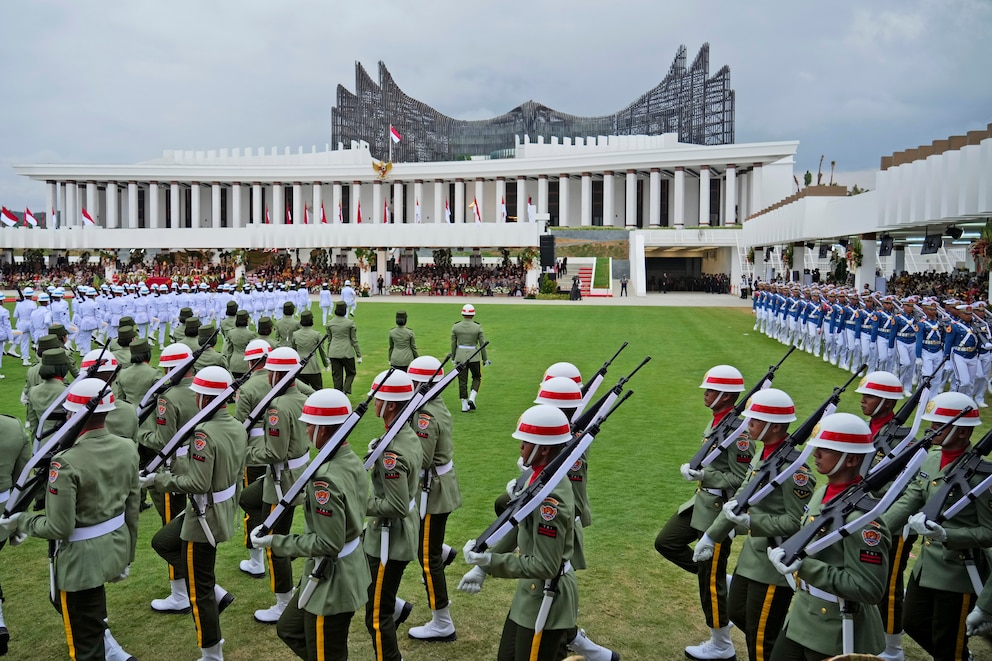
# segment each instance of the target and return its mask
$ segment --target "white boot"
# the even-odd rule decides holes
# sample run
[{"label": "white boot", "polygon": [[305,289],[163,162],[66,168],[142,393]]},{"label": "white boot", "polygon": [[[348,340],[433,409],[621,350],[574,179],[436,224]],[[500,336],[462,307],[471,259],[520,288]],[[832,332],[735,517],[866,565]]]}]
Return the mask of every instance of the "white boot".
[{"label": "white boot", "polygon": [[293,596],[293,591],[281,593],[276,593],[276,604],[268,609],[260,610],[256,610],[254,613],[255,620],[262,623],[272,624],[276,623]]},{"label": "white boot", "polygon": [[223,639],[216,644],[208,648],[200,648],[201,654],[201,658],[197,661],[223,661],[222,644],[223,646]]},{"label": "white boot", "polygon": [[409,628],[408,635],[412,639],[437,642],[451,642],[457,640],[457,636],[449,611],[449,607],[432,611],[432,619],[426,624],[422,626]]},{"label": "white boot", "polygon": [[185,580],[182,579],[170,580],[171,592],[170,596],[165,599],[156,599],[151,601],[151,609],[157,612],[165,614],[185,614],[191,612],[191,606]]},{"label": "white boot", "polygon": [[135,658],[126,652],[116,640],[107,625],[104,635],[105,655],[105,661],[135,661]]},{"label": "white boot", "polygon": [[904,651],[901,644],[902,632],[895,634],[885,633],[886,649],[877,656],[884,661],[905,661]]},{"label": "white boot", "polygon": [[620,657],[618,653],[595,643],[588,637],[583,629],[580,629],[574,639],[568,643],[567,647],[572,651],[580,655],[587,661],[619,661]]},{"label": "white boot", "polygon": [[737,656],[730,636],[730,625],[719,629],[711,629],[711,638],[699,645],[685,647],[685,655],[689,658],[698,661],[721,660],[732,659]]},{"label": "white boot", "polygon": [[394,625],[398,626],[407,620],[413,608],[412,604],[397,597],[395,601],[393,617]]},{"label": "white boot", "polygon": [[477,390],[471,390],[469,396],[468,400],[468,404],[471,410],[476,410],[476,405],[475,401],[477,396]]},{"label": "white boot", "polygon": [[218,613],[223,612],[234,600],[234,596],[222,587],[215,583],[214,594],[218,607]]},{"label": "white boot", "polygon": [[458,551],[449,545],[443,543],[442,545],[441,556],[443,560],[443,566],[448,567],[457,559]]},{"label": "white boot", "polygon": [[249,551],[250,560],[241,560],[239,567],[241,571],[255,578],[263,578],[265,575],[265,553],[264,549],[258,548],[251,548]]},{"label": "white boot", "polygon": [[467,399],[462,399],[461,402],[462,412],[468,412],[470,409],[469,404]]}]

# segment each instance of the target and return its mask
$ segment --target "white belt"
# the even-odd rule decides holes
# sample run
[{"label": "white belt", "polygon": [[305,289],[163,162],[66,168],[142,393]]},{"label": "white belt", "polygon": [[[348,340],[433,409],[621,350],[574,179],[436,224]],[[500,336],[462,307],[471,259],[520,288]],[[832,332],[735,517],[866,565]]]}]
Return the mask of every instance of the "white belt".
[{"label": "white belt", "polygon": [[351,540],[344,545],[339,553],[338,552],[337,558],[340,559],[346,557],[354,552],[359,546],[361,541],[361,537],[356,537],[355,539]]},{"label": "white belt", "polygon": [[308,451],[307,453],[299,457],[291,459],[286,462],[286,469],[290,470],[294,470],[302,467],[308,464],[310,459],[310,455]]},{"label": "white belt", "polygon": [[0,505],[2,505],[6,503],[9,499],[10,493],[10,489],[0,492]]},{"label": "white belt", "polygon": [[[449,460],[449,461],[444,464],[434,467],[435,472],[437,476],[443,475],[449,472],[453,469],[453,462]],[[422,479],[425,475],[425,471],[421,470],[420,472],[420,476]]]},{"label": "white belt", "polygon": [[799,587],[803,590],[807,592],[812,596],[831,603],[839,603],[838,597],[832,594],[815,587],[811,585],[804,580],[800,579],[799,583]]},{"label": "white belt", "polygon": [[122,527],[125,522],[125,515],[122,513],[111,519],[95,525],[75,528],[68,538],[68,542],[76,542],[88,540],[108,534]]},{"label": "white belt", "polygon": [[231,499],[235,495],[237,484],[234,484],[221,491],[215,492],[212,495],[213,504],[216,505]]},{"label": "white belt", "polygon": [[416,499],[411,499],[408,505],[408,512],[414,510],[416,506],[417,502]]},{"label": "white belt", "polygon": [[700,490],[708,493],[715,496],[722,497],[724,496],[724,492],[722,490],[718,489],[700,487]]},{"label": "white belt", "polygon": [[472,350],[477,348],[477,345],[457,345],[457,348],[464,349]]},{"label": "white belt", "polygon": [[256,437],[261,436],[265,433],[262,427],[256,427],[252,427],[249,431],[249,437]]}]

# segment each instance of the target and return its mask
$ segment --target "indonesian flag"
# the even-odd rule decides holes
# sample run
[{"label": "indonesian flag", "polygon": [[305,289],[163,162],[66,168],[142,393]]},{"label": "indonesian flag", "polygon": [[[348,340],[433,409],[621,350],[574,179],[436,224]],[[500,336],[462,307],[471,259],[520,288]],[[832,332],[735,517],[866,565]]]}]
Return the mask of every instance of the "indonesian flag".
[{"label": "indonesian flag", "polygon": [[289,205],[287,205],[286,210],[286,224],[292,224],[293,222],[291,210]]},{"label": "indonesian flag", "polygon": [[388,225],[390,221],[390,214],[387,202],[384,198],[383,203],[383,222]]},{"label": "indonesian flag", "polygon": [[390,124],[390,136],[393,143],[398,143],[401,141],[402,137],[395,127]]},{"label": "indonesian flag", "polygon": [[481,213],[477,198],[473,198],[473,203],[470,204],[470,208],[474,209],[475,217],[475,222],[478,224],[482,224]]},{"label": "indonesian flag", "polygon": [[342,225],[343,221],[343,211],[341,202],[339,201],[338,213],[337,218],[337,223]]},{"label": "indonesian flag", "polygon": [[26,208],[25,214],[24,216],[25,224],[33,227],[37,227],[38,223],[35,217],[32,213],[29,208]]},{"label": "indonesian flag", "polygon": [[49,228],[53,227],[57,227],[57,221],[56,212],[53,207],[47,223]]},{"label": "indonesian flag", "polygon": [[11,227],[16,225],[18,221],[15,215],[9,210],[5,207],[0,207],[0,219],[6,226]]},{"label": "indonesian flag", "polygon": [[419,203],[419,198],[415,202],[415,223],[420,224],[421,222],[421,211]]},{"label": "indonesian flag", "polygon": [[445,214],[446,222],[450,224],[452,222],[449,204],[447,198],[445,201]]},{"label": "indonesian flag", "polygon": [[327,224],[327,220],[324,207],[324,203],[322,201],[321,208],[321,224]]},{"label": "indonesian flag", "polygon": [[270,224],[270,216],[269,209],[266,205],[265,214],[265,221],[264,219],[265,224]]},{"label": "indonesian flag", "polygon": [[535,217],[537,212],[536,207],[532,202],[532,198],[528,196],[527,208],[528,222],[535,222]]},{"label": "indonesian flag", "polygon": [[309,213],[308,209],[306,205],[304,205],[304,224],[307,225],[309,224]]},{"label": "indonesian flag", "polygon": [[85,208],[82,208],[82,214],[83,226],[94,226],[95,222]]},{"label": "indonesian flag", "polygon": [[505,201],[505,197],[501,199],[501,212],[500,218],[501,222],[507,222],[507,211]]},{"label": "indonesian flag", "polygon": [[361,224],[362,220],[361,207],[360,201],[359,199],[357,206],[357,224]]}]

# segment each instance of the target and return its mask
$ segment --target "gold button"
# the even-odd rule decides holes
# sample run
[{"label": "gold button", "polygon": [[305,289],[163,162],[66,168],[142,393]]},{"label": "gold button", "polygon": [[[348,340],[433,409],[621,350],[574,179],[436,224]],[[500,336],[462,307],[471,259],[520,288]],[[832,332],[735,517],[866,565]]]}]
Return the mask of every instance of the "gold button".
[{"label": "gold button", "polygon": [[931,542],[928,538],[924,543],[925,546],[930,546],[931,544]]},{"label": "gold button", "polygon": [[534,590],[536,588],[535,584],[532,583],[530,587],[531,590]]},{"label": "gold button", "polygon": [[936,487],[937,485],[937,480],[936,482],[935,480],[931,482],[932,486]]},{"label": "gold button", "polygon": [[825,608],[821,608],[821,614],[826,615],[827,613],[827,609]]}]

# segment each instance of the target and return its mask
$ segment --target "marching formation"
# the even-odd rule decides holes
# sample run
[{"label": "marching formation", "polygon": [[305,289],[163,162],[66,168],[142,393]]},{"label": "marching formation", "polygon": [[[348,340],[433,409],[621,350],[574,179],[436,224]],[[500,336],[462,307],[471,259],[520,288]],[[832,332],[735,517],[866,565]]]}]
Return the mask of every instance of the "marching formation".
[{"label": "marching formation", "polygon": [[[397,626],[408,618],[413,607],[397,593],[408,564],[419,563],[431,619],[408,630],[408,638],[426,643],[457,641],[445,571],[460,554],[444,542],[448,517],[463,504],[454,461],[453,418],[440,394],[457,378],[462,412],[476,411],[488,344],[472,305],[465,305],[451,331],[451,354],[444,359],[420,354],[402,311],[390,337],[389,368],[375,377],[370,391],[354,405],[349,395],[361,355],[354,321],[355,301],[318,300],[327,321],[325,334],[314,331],[310,302],[280,301],[281,319],[256,318],[228,290],[196,299],[167,291],[150,296],[138,288],[130,302],[158,298],[190,303],[175,311],[149,313],[141,305],[123,308],[127,290],[105,294],[86,288],[70,319],[53,320],[19,355],[39,357],[25,385],[26,428],[11,416],[0,416],[0,484],[5,499],[0,534],[13,547],[31,536],[50,540],[51,601],[61,615],[71,659],[133,660],[110,630],[125,614],[108,613],[105,584],[128,579],[136,556],[139,511],[154,505],[160,525],[150,544],[164,564],[133,571],[160,572],[163,596],[150,600],[151,610],[164,616],[190,615],[201,661],[223,660],[225,612],[236,596],[217,583],[218,545],[235,539],[247,549],[238,569],[267,583],[273,605],[254,611],[254,621],[273,625],[277,637],[302,659],[347,659],[350,622],[362,606],[375,659],[398,661]],[[632,394],[623,387],[640,366],[596,398],[614,356],[586,383],[572,363],[556,363],[534,378],[537,399],[508,434],[520,443],[521,455],[492,525],[464,546],[461,554],[470,568],[457,585],[464,593],[477,594],[487,576],[518,579],[499,645],[499,660],[561,659],[574,652],[592,661],[616,661],[620,654],[594,643],[579,626],[576,572],[586,567],[582,530],[593,522],[587,489],[589,449],[602,424]],[[381,436],[360,447],[349,435],[370,407],[385,426]],[[0,656],[7,653],[10,636],[0,612]],[[323,388],[320,366],[333,372],[334,388]],[[86,349],[77,367],[69,342]],[[298,509],[303,518],[302,532],[293,532]],[[165,345],[154,362],[152,344]],[[21,303],[34,303],[25,288]]]}]

